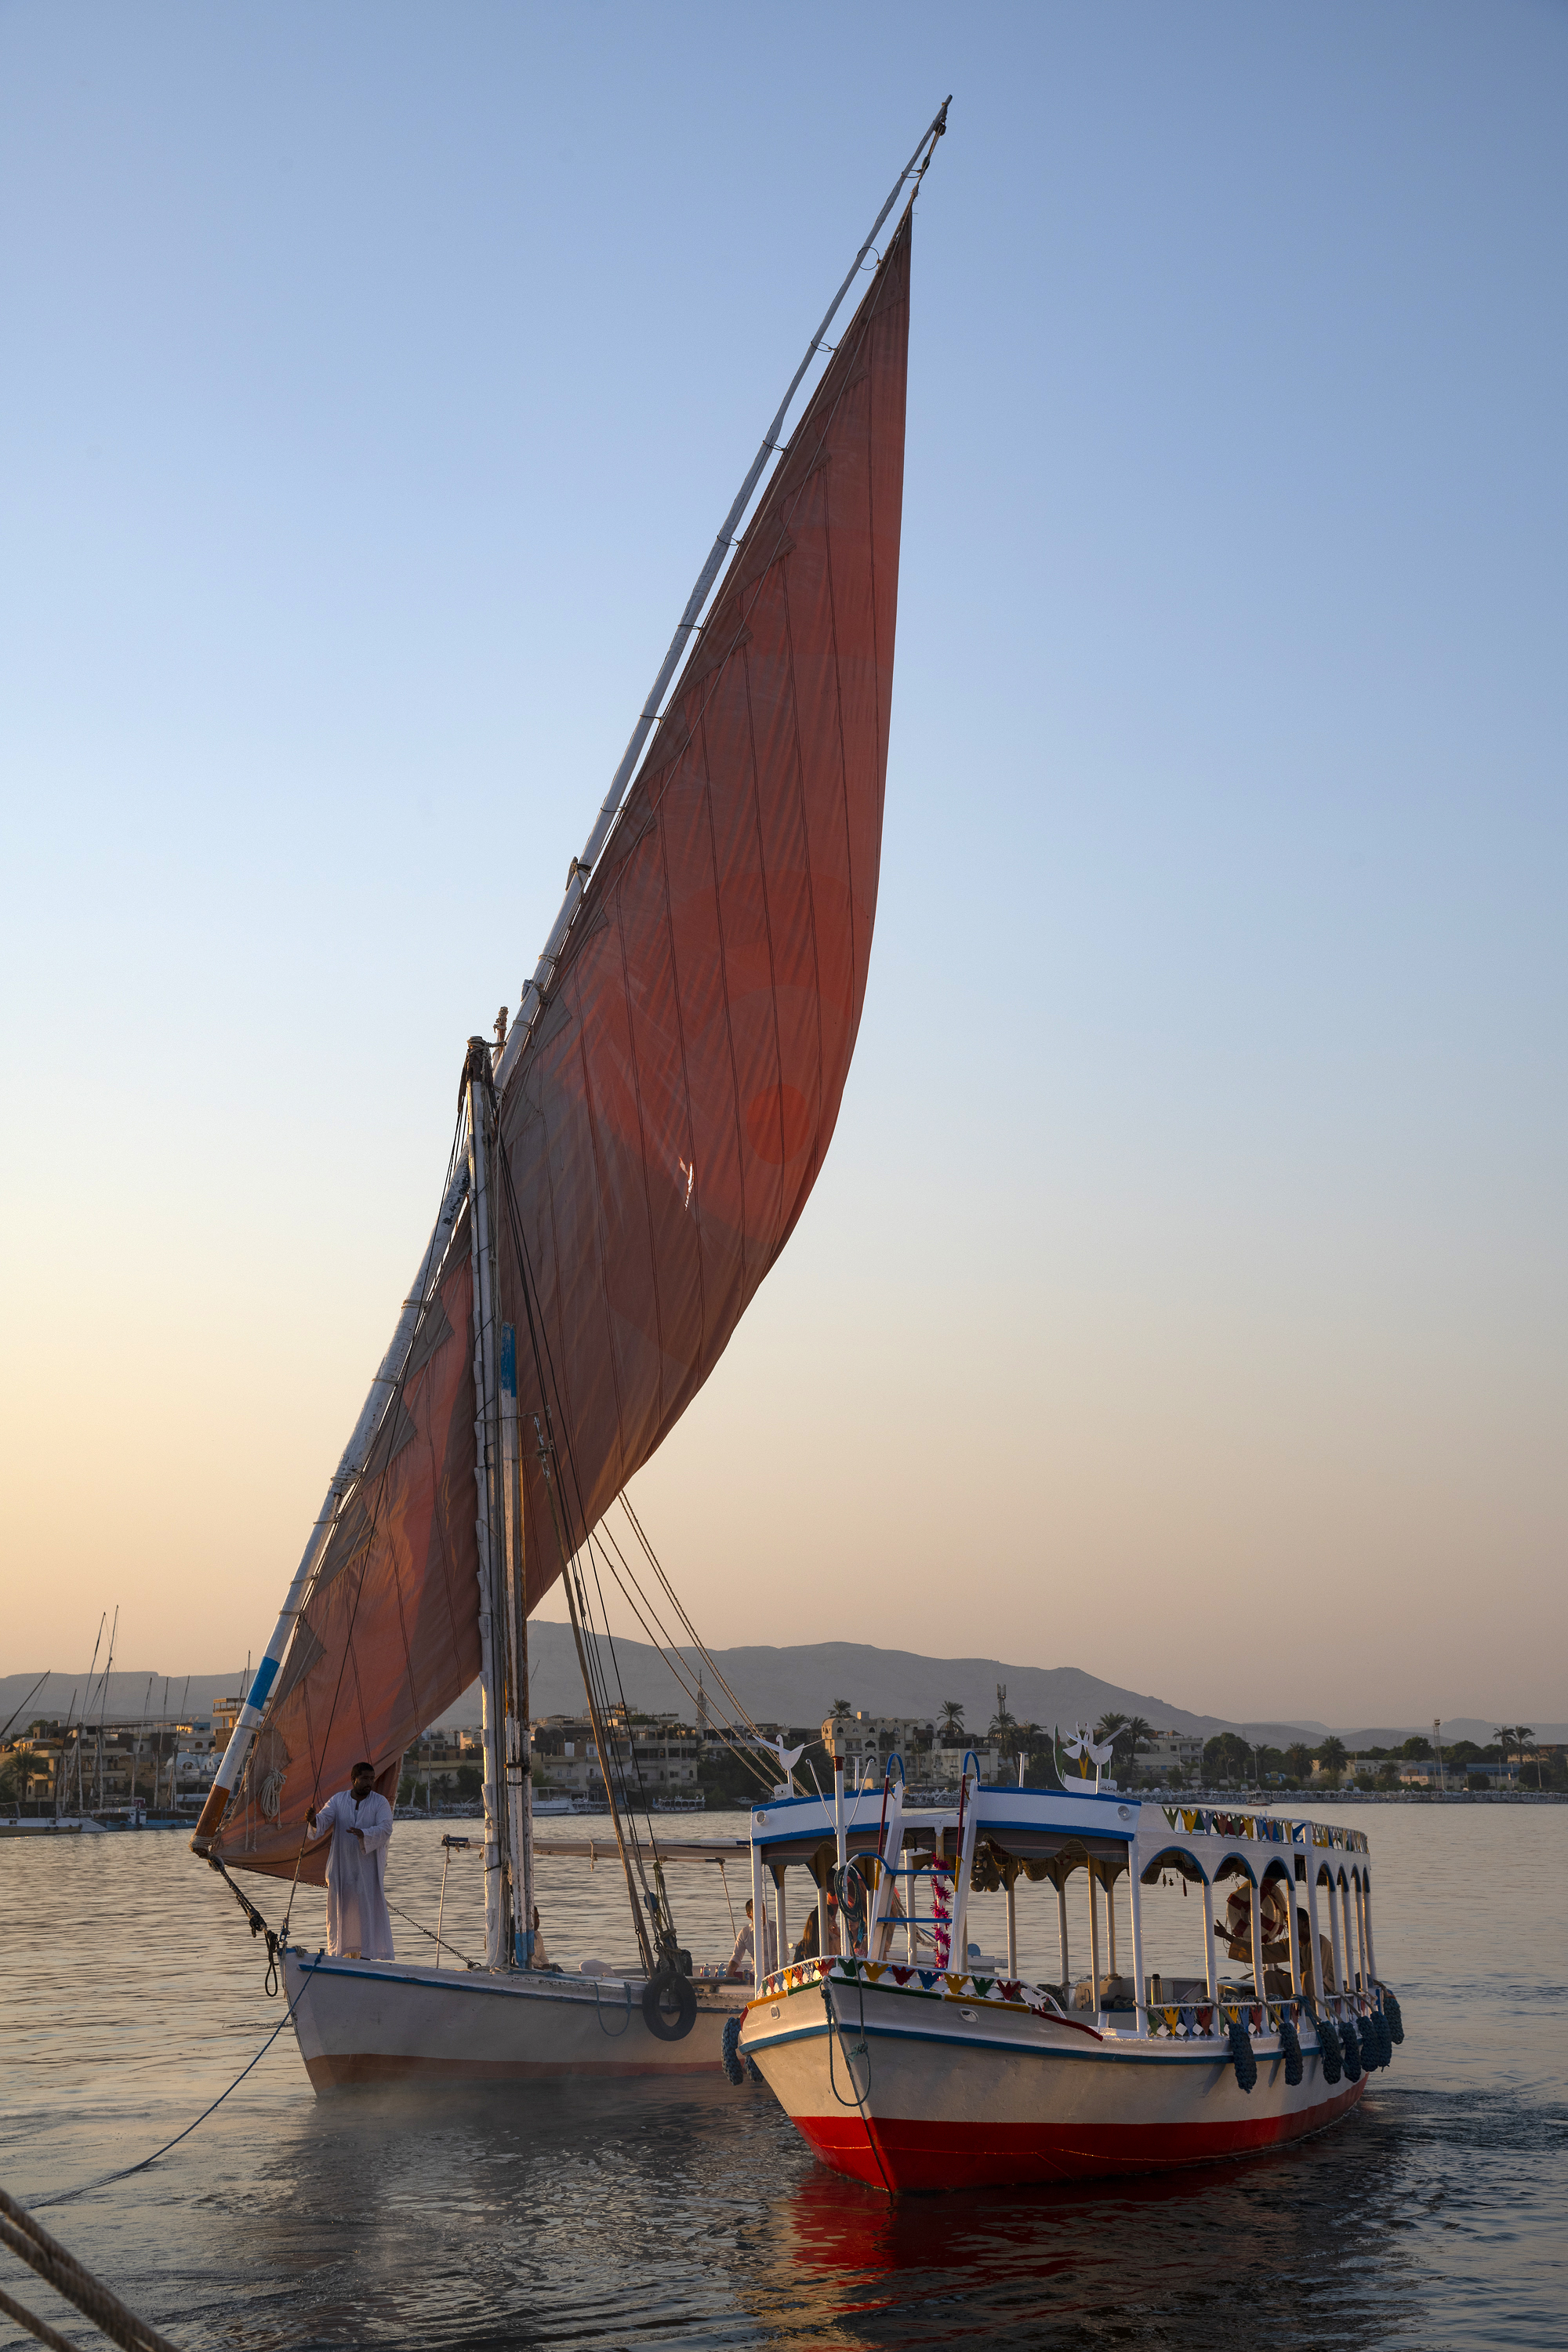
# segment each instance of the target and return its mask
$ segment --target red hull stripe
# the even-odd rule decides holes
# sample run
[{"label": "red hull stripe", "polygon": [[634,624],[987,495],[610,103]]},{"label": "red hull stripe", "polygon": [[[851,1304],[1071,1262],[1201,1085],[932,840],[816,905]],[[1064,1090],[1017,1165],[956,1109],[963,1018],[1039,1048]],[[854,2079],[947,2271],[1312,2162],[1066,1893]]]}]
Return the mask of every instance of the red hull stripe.
[{"label": "red hull stripe", "polygon": [[868,2130],[856,2116],[795,2116],[795,2123],[817,2155],[834,2168],[874,2187],[912,2191],[1068,2180],[1192,2166],[1262,2151],[1309,2136],[1335,2120],[1361,2097],[1365,2077],[1331,2098],[1298,2114],[1258,2116],[1215,2126],[1117,2126],[951,2122],[872,2118]]}]

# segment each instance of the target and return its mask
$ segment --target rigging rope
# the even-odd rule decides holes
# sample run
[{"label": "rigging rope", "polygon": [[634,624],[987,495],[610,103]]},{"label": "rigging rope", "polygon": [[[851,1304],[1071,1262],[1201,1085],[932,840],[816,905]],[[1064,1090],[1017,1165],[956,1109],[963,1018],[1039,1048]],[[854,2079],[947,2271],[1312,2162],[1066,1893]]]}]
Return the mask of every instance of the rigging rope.
[{"label": "rigging rope", "polygon": [[[578,1564],[581,1546],[573,1538],[569,1517],[564,1529],[556,1519],[555,1496],[559,1490],[565,1504],[564,1487],[549,1474],[552,1456],[560,1467],[563,1450],[557,1444],[551,1397],[562,1402],[541,1304],[536,1313],[537,1287],[510,1167],[510,1161],[497,1117],[497,1151],[511,1237],[517,1255],[528,1333],[546,1426],[539,1431],[541,1456],[562,1565],[591,1709],[605,1722],[611,1712],[597,1638]],[[663,1883],[657,1839],[635,1746],[627,1732],[626,1748],[647,1826],[658,1893],[650,1889],[631,1803],[626,1808],[632,1862],[648,1913],[657,1922],[662,1908],[665,1926],[658,1937],[671,1973],[677,1965],[674,1925]],[[564,1461],[576,1494],[578,1519],[586,1531],[586,1510],[564,1413]],[[623,1724],[628,1723],[629,1714],[605,1612],[605,1637],[616,1674]],[[620,1827],[611,1757],[602,1757],[613,1818]],[[651,1962],[645,1921],[634,1898],[634,1920],[640,1945]],[[577,1619],[580,1606],[593,1639],[584,1643]]]},{"label": "rigging rope", "polygon": [[[700,1692],[693,1688],[689,1669],[612,1534],[608,1536],[602,1523],[589,1537],[589,1547],[608,1545],[606,1555],[610,1571],[641,1627],[697,1711]],[[761,1787],[771,1791],[775,1779],[758,1759],[754,1748],[736,1735],[736,1727],[731,1717],[727,1729],[722,1722],[713,1726],[721,1743],[746,1766]],[[759,1742],[763,1735],[749,1717],[745,1717]],[[618,1498],[629,1513],[630,1507],[623,1490]],[[625,1577],[616,1563],[617,1558],[625,1568]]]},{"label": "rigging rope", "polygon": [[401,1907],[388,1902],[387,1908],[427,1938],[450,1950],[461,1960],[469,1970],[479,1970],[482,1965],[462,1953],[450,1937],[429,1929]]}]

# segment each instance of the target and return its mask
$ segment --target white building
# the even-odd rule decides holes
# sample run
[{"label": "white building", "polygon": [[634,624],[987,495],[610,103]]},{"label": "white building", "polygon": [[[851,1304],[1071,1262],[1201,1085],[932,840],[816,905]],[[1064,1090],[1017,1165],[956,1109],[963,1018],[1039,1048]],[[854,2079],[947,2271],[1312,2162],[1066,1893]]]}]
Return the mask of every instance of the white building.
[{"label": "white building", "polygon": [[1153,1732],[1141,1747],[1131,1764],[1133,1771],[1163,1780],[1177,1769],[1185,1777],[1201,1776],[1205,1742],[1202,1737],[1169,1730]]}]

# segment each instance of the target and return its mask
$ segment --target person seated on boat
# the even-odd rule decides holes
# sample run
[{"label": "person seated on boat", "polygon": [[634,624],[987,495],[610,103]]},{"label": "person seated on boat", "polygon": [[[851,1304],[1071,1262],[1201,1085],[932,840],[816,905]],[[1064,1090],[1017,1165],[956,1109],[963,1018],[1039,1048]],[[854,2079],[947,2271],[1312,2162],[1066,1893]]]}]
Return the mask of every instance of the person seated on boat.
[{"label": "person seated on boat", "polygon": [[1319,1972],[1315,1978],[1311,1955],[1311,1937],[1310,1918],[1306,1910],[1299,1906],[1297,1912],[1298,1939],[1302,1958],[1303,1990],[1316,1999],[1321,1989],[1331,1993],[1336,1990],[1331,1938],[1320,1931]]},{"label": "person seated on boat", "polygon": [[319,1811],[313,1804],[307,1811],[307,1838],[310,1843],[331,1832],[331,1843],[327,1861],[328,1956],[391,1960],[395,1956],[392,1927],[384,1894],[385,1860],[394,1818],[391,1804],[374,1788],[374,1766],[363,1759],[353,1767],[350,1788],[335,1793]]},{"label": "person seated on boat", "polygon": [[537,1904],[533,1906],[531,1916],[532,1940],[530,1966],[537,1969],[552,1970],[555,1965],[551,1961],[541,1930],[540,1913]]},{"label": "person seated on boat", "polygon": [[[1215,1934],[1226,1943],[1228,1957],[1240,1962],[1252,1960],[1252,1888],[1249,1881],[1241,1880],[1227,1897],[1226,1920],[1215,1923]],[[1287,1909],[1272,1881],[1263,1897],[1263,1957],[1265,1963],[1283,1958],[1288,1964],[1289,1954]]]},{"label": "person seated on boat", "polygon": [[[748,1898],[745,1904],[745,1922],[739,1931],[725,1973],[731,1978],[752,1977],[755,1948],[752,1899]],[[777,1967],[776,1931],[773,1919],[764,1914],[763,1975],[773,1974]]]},{"label": "person seated on boat", "polygon": [[[796,1962],[822,1957],[821,1930],[818,1906],[814,1906],[807,1917],[801,1940],[792,1948],[792,1958]],[[838,1942],[837,1904],[835,1896],[829,1893],[823,1897],[829,1916],[830,1948],[837,1952]]]}]

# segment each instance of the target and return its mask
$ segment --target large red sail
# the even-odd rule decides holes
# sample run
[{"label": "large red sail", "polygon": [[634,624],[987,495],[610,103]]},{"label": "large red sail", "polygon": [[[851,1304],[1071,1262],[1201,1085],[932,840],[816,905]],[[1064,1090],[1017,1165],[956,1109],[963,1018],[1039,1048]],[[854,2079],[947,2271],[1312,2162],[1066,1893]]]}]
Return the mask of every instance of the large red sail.
[{"label": "large red sail", "polygon": [[[574,1539],[581,1537],[664,1438],[710,1372],[806,1203],[832,1136],[861,1014],[878,891],[899,579],[909,324],[910,216],[906,214],[783,459],[671,700],[579,912],[500,1118],[555,1378],[552,1402]],[[537,1471],[526,1491],[529,1600],[536,1602],[561,1566]],[[520,1408],[544,1412],[520,1328]],[[519,1299],[519,1273],[502,1219],[502,1299]]]},{"label": "large red sail", "polygon": [[406,1368],[359,1479],[340,1512],[258,1734],[212,1850],[231,1864],[288,1877],[320,1884],[325,1876],[326,1841],[301,1853],[307,1809],[347,1783],[352,1765],[363,1756],[377,1766],[377,1787],[393,1801],[406,1745],[477,1678],[479,1668],[470,1255],[465,1213],[416,1333]]},{"label": "large red sail", "polygon": [[[563,1456],[570,1540],[577,1540],[657,1447],[706,1379],[803,1211],[834,1130],[864,1000],[879,868],[900,541],[909,306],[910,216],[906,214],[773,478],[681,677],[578,914],[500,1109],[502,1139],[553,1378],[548,1416]],[[392,1795],[404,1749],[479,1674],[470,1272],[466,1214],[369,1462],[345,1504],[214,1851],[233,1864],[291,1877],[300,1855],[306,1808],[367,1755]],[[521,1427],[548,1419],[527,1338],[521,1276],[503,1186],[500,1232],[501,1312],[517,1324]],[[524,1444],[529,1603],[560,1574],[559,1550],[530,1444]],[[300,1875],[319,1882],[325,1856],[307,1853]]]}]

